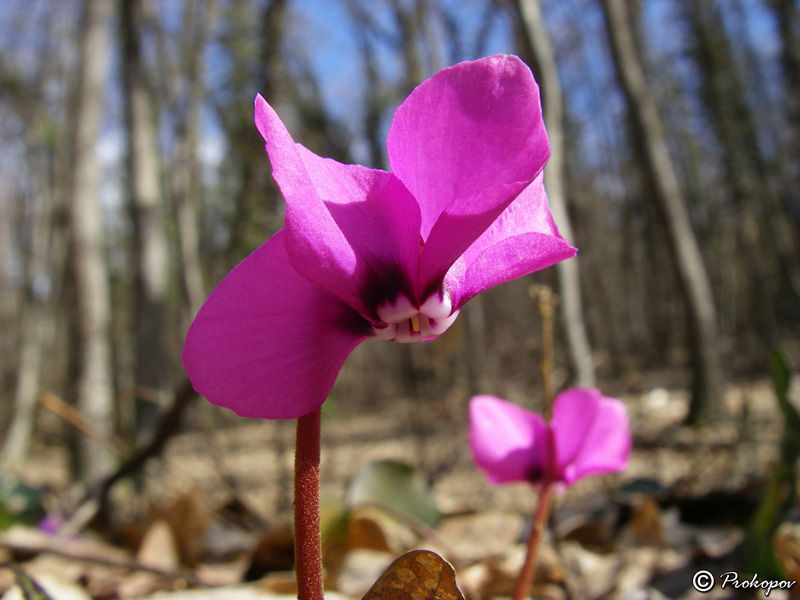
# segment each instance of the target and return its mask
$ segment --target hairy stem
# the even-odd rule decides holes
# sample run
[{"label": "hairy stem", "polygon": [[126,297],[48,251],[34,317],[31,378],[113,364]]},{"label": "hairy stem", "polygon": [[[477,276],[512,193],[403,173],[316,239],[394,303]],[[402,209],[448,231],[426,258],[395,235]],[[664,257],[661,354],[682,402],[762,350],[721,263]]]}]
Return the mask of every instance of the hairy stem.
[{"label": "hairy stem", "polygon": [[319,503],[320,480],[319,469],[320,462],[321,408],[313,412],[298,419],[297,428],[295,458],[295,491],[294,514],[295,551],[296,574],[299,600],[323,600],[323,587]]},{"label": "hairy stem", "polygon": [[539,547],[542,535],[546,526],[550,511],[552,488],[552,483],[548,480],[543,484],[538,497],[536,510],[529,538],[526,557],[511,600],[524,600],[528,595],[535,573]]}]

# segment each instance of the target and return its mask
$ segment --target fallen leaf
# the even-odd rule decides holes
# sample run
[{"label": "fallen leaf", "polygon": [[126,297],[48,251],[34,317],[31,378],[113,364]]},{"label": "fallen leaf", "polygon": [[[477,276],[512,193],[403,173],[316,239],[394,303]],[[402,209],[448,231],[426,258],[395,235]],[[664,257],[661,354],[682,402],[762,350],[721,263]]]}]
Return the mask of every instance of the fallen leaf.
[{"label": "fallen leaf", "polygon": [[352,549],[362,549],[373,550],[381,552],[386,552],[390,550],[386,535],[377,520],[366,515],[353,515],[349,523],[348,534],[349,547]]},{"label": "fallen leaf", "polygon": [[641,495],[635,501],[632,508],[631,527],[635,542],[640,545],[649,546],[663,546],[665,542],[664,527],[661,509],[652,497],[645,495]]},{"label": "fallen leaf", "polygon": [[[280,594],[251,585],[219,588],[197,589],[172,592],[160,592],[150,595],[126,599],[129,600],[297,600],[297,594]],[[325,591],[325,600],[353,600],[341,594],[331,591]]]},{"label": "fallen leaf", "polygon": [[173,530],[166,521],[157,520],[146,531],[140,547],[137,553],[137,559],[140,564],[148,567],[165,571],[174,571],[180,567],[180,559]]},{"label": "fallen leaf", "polygon": [[456,585],[455,572],[451,565],[435,553],[423,550],[414,550],[401,556],[392,563],[364,596],[362,600],[464,600],[464,597]]},{"label": "fallen leaf", "polygon": [[[277,594],[289,594],[297,597],[297,585],[295,573],[291,571],[269,573],[255,584],[258,589],[268,591]],[[329,594],[326,590],[326,596]]]},{"label": "fallen leaf", "polygon": [[444,518],[437,528],[437,532],[447,543],[462,561],[472,562],[495,556],[503,555],[509,547],[514,545],[518,541],[524,526],[524,518],[518,513],[495,511],[488,511],[459,515]]},{"label": "fallen leaf", "polygon": [[54,577],[44,576],[33,582],[24,573],[20,581],[20,572],[15,569],[19,584],[11,588],[2,596],[2,600],[49,600],[53,598],[60,600],[91,600],[90,596],[86,591],[76,584],[63,581]]},{"label": "fallen leaf", "polygon": [[52,600],[50,596],[42,586],[19,565],[12,564],[11,568],[14,572],[21,593],[25,600]]},{"label": "fallen leaf", "polygon": [[291,523],[283,523],[269,528],[258,541],[251,555],[251,560],[244,577],[245,581],[255,581],[272,572],[289,571],[294,568],[294,538]]},{"label": "fallen leaf", "polygon": [[620,557],[615,553],[598,553],[585,548],[579,543],[575,541],[566,541],[561,543],[559,547],[560,553],[563,558],[567,577],[565,582],[573,597],[592,599],[607,597],[614,588],[616,583],[616,575],[621,563]]},{"label": "fallen leaf", "polygon": [[203,549],[204,537],[212,521],[212,515],[201,493],[183,493],[167,506],[154,506],[150,517],[155,521],[164,520],[171,528],[180,558],[181,563],[189,567],[196,566]]},{"label": "fallen leaf", "polygon": [[[511,548],[503,558],[489,558],[460,571],[458,576],[464,585],[464,589],[473,591],[480,597],[505,596],[512,596],[527,552],[524,545],[519,544]],[[539,547],[536,571],[534,577],[534,584],[538,585],[551,584],[561,584],[564,580],[564,568],[557,553],[549,544],[544,543]]]},{"label": "fallen leaf", "polygon": [[332,587],[345,595],[355,598],[362,597],[374,584],[376,580],[388,567],[396,555],[389,553],[366,549],[351,549],[345,556]]},{"label": "fallen leaf", "polygon": [[366,548],[387,551],[397,556],[417,546],[418,538],[418,533],[410,526],[408,521],[384,507],[374,506],[356,508],[351,511],[351,521],[348,535],[351,548]]},{"label": "fallen leaf", "polygon": [[[800,577],[800,525],[787,523],[782,525],[778,530],[773,541],[774,550],[776,558],[781,567],[784,571],[787,579],[797,581]],[[791,597],[798,597],[794,595]]]}]

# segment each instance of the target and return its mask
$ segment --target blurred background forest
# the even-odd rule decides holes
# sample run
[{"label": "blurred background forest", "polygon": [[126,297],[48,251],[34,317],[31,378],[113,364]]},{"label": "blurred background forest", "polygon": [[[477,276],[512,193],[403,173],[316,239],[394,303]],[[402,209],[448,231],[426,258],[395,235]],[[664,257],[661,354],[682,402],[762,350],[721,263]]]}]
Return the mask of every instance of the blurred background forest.
[{"label": "blurred background forest", "polygon": [[[770,352],[779,350],[796,365],[800,335],[800,4],[794,0],[641,1],[547,0],[179,0],[106,1],[5,0],[0,5],[0,421],[4,465],[20,465],[33,445],[73,447],[71,463],[80,477],[105,476],[135,448],[158,447],[179,425],[215,430],[238,422],[231,413],[195,402],[179,360],[184,331],[207,294],[232,267],[282,226],[284,208],[252,118],[256,92],[276,107],[295,139],[321,155],[386,169],[385,139],[394,109],[418,83],[449,64],[497,53],[518,53],[540,81],[554,154],[545,180],[559,227],[580,253],[569,265],[507,284],[470,301],[450,331],[432,343],[407,345],[367,342],[348,360],[325,408],[330,418],[402,412],[415,432],[447,421],[462,438],[467,399],[474,393],[493,393],[534,407],[540,394],[541,322],[530,284],[549,284],[560,297],[555,328],[555,386],[597,381],[608,394],[637,393],[659,386],[691,390],[696,419],[724,419],[723,387],[768,376]],[[288,423],[269,423],[281,440]]]}]

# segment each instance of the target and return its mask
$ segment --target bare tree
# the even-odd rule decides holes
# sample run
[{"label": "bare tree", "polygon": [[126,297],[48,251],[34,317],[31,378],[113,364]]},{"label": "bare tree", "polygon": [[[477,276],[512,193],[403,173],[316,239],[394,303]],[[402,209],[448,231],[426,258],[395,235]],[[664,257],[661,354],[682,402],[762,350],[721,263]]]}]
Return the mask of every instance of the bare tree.
[{"label": "bare tree", "polygon": [[692,4],[688,16],[695,41],[695,54],[700,70],[702,97],[708,109],[710,119],[719,140],[734,199],[744,224],[740,229],[751,270],[756,278],[756,301],[753,309],[758,325],[770,351],[778,344],[775,320],[775,307],[790,304],[795,306],[800,298],[800,272],[798,268],[798,249],[785,211],[770,179],[770,168],[760,149],[756,116],[749,103],[742,74],[734,59],[732,45],[722,21],[722,16],[713,2]]},{"label": "bare tree", "polygon": [[47,313],[51,282],[49,270],[50,246],[53,227],[54,191],[47,179],[46,166],[31,156],[36,172],[36,185],[38,201],[32,229],[25,283],[25,295],[20,326],[19,360],[14,400],[14,413],[3,448],[3,461],[9,464],[17,463],[26,457],[34,426],[41,371],[45,333],[51,317]]},{"label": "bare tree", "polygon": [[[545,168],[545,181],[550,208],[561,233],[572,243],[576,243],[569,215],[565,190],[564,110],[558,71],[553,49],[541,9],[539,0],[516,0],[516,7],[521,19],[527,43],[533,58],[541,86],[545,120],[551,147],[551,156]],[[576,384],[583,386],[591,386],[595,384],[593,360],[584,322],[578,258],[558,263],[557,268],[560,293],[561,320],[566,333],[570,358],[575,374]]]},{"label": "bare tree", "polygon": [[168,267],[167,244],[164,229],[164,210],[159,178],[159,157],[155,116],[152,99],[147,84],[146,69],[141,50],[142,0],[122,0],[120,18],[123,64],[123,85],[125,93],[125,115],[128,145],[128,187],[135,237],[134,260],[136,275],[135,346],[136,425],[137,435],[146,435],[154,428],[158,413],[158,406],[169,394],[169,379],[167,354],[165,348],[165,319]]},{"label": "bare tree", "polygon": [[667,231],[672,257],[677,271],[687,313],[687,322],[694,378],[692,400],[689,417],[690,422],[718,419],[722,411],[723,373],[719,355],[717,315],[710,284],[699,247],[692,227],[680,184],[670,154],[655,100],[648,86],[635,42],[625,0],[603,0],[605,21],[618,78],[625,95],[632,121],[636,145],[640,149],[642,162],[653,187],[655,207]]},{"label": "bare tree", "polygon": [[786,170],[784,188],[788,201],[795,206],[794,222],[796,230],[800,232],[800,213],[797,209],[800,205],[800,9],[794,0],[769,0],[768,4],[771,8],[776,19],[782,44],[780,55],[780,60],[784,82],[785,111],[788,124],[788,133],[785,153],[787,166]]},{"label": "bare tree", "polygon": [[422,59],[418,43],[418,39],[421,34],[420,27],[420,21],[416,12],[415,7],[409,8],[400,0],[389,0],[398,32],[398,40],[404,64],[403,91],[404,96],[410,93],[423,79],[423,72]]},{"label": "bare tree", "polygon": [[[78,363],[77,404],[82,413],[98,426],[110,430],[113,423],[113,381],[110,337],[111,315],[110,291],[105,255],[99,198],[99,166],[94,152],[102,117],[107,75],[107,58],[109,54],[108,21],[114,5],[106,0],[84,0],[79,51],[80,60],[74,116],[72,179],[70,191],[70,210],[73,250],[72,259],[77,307],[77,359]],[[76,464],[80,473],[90,478],[109,471],[113,461],[108,449],[95,440],[84,438],[80,440]]]},{"label": "bare tree", "polygon": [[185,52],[184,65],[188,94],[182,110],[178,113],[177,154],[175,161],[172,191],[176,214],[181,264],[181,280],[189,311],[193,317],[204,300],[205,294],[199,249],[199,239],[197,206],[201,190],[200,181],[200,167],[197,152],[200,140],[200,113],[204,88],[203,73],[203,60],[205,44],[214,20],[215,0],[188,4],[185,8],[186,14],[184,20],[189,39],[184,46]]},{"label": "bare tree", "polygon": [[63,256],[64,228],[56,224],[57,218],[64,208],[57,190],[56,167],[63,152],[59,152],[59,136],[54,133],[55,125],[40,99],[45,86],[53,81],[49,78],[57,60],[52,21],[49,15],[43,27],[47,33],[39,53],[40,59],[33,74],[34,81],[27,83],[13,74],[0,71],[0,83],[8,92],[4,95],[9,107],[25,121],[24,152],[27,163],[25,178],[31,181],[22,188],[30,190],[20,198],[31,215],[28,235],[21,235],[19,241],[24,259],[24,277],[19,320],[19,354],[16,373],[13,414],[1,455],[5,464],[16,464],[26,457],[34,427],[45,345],[53,326],[53,302],[56,273],[62,270],[64,259],[53,255],[54,247]]}]

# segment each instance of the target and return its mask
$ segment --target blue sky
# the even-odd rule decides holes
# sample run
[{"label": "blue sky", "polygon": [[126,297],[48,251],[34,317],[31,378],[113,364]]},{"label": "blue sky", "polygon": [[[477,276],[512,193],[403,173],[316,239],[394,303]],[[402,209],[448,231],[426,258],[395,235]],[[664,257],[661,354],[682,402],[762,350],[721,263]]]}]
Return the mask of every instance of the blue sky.
[{"label": "blue sky", "polygon": [[[614,75],[606,46],[601,15],[595,0],[545,1],[547,23],[557,42],[572,30],[580,36],[581,53],[574,55],[560,54],[564,87],[570,91],[567,101],[572,115],[581,126],[581,141],[584,159],[602,165],[608,158],[607,146],[624,133],[618,123],[624,104],[614,82]],[[357,137],[361,124],[362,68],[354,27],[343,0],[291,0],[289,4],[291,16],[290,42],[305,53],[320,83],[325,103],[334,117],[347,124],[356,137],[353,149],[356,160],[365,160],[366,150]],[[57,12],[65,30],[73,32],[78,0],[0,0],[0,50],[16,59],[16,67],[28,70],[37,58],[43,19]],[[648,0],[644,5],[648,42],[653,52],[668,59],[680,50],[682,41],[672,17],[675,7],[672,0]],[[759,2],[743,1],[746,19],[743,31],[754,41],[757,51],[766,58],[773,59],[779,50],[778,38],[770,16]],[[118,78],[115,74],[115,90],[109,94],[106,123],[98,148],[110,170],[119,164],[123,154],[123,137],[119,106]],[[466,58],[477,58],[469,53],[484,18],[487,0],[438,0],[438,4],[456,14],[463,30],[461,36]],[[212,111],[206,111],[204,122],[205,139],[200,152],[206,162],[212,165],[224,156],[224,137]],[[514,51],[508,17],[502,14],[494,21],[484,54]],[[384,80],[395,81],[401,77],[402,61],[388,43],[376,42],[379,69]],[[156,0],[169,29],[179,28],[183,2],[177,0]],[[390,30],[394,28],[384,2],[363,5],[382,6],[374,16]],[[211,45],[208,55],[212,87],[217,84],[213,78],[220,68]],[[241,101],[249,105],[258,90],[255,86]],[[112,59],[111,69],[116,75],[118,68]],[[222,8],[229,2],[220,0],[217,5]]]}]

